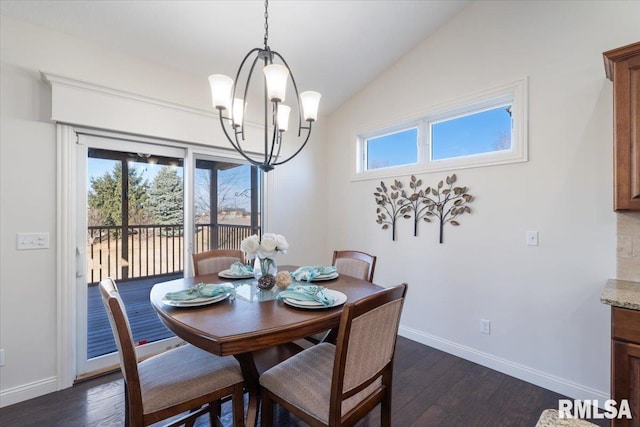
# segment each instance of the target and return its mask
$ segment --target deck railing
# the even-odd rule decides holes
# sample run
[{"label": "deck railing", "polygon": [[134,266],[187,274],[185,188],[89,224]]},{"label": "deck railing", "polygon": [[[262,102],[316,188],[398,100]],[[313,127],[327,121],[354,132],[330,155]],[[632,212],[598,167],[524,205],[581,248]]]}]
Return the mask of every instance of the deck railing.
[{"label": "deck railing", "polygon": [[[182,225],[131,225],[125,230],[120,226],[89,226],[87,251],[88,269],[87,282],[96,283],[108,276],[121,281],[130,279],[151,277],[177,273],[184,270],[184,230]],[[254,231],[251,226],[222,224],[195,224],[194,254],[211,249],[238,249],[243,238],[255,233],[259,233],[259,229]]]}]

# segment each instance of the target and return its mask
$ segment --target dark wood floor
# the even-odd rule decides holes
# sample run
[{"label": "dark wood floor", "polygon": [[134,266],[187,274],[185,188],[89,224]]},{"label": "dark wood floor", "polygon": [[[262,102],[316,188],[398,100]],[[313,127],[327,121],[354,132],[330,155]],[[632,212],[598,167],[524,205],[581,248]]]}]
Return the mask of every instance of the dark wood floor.
[{"label": "dark wood floor", "polygon": [[[565,397],[479,365],[403,338],[399,336],[396,354],[393,396],[393,425],[399,427],[426,427],[430,426],[461,427],[485,426],[489,427],[510,426],[534,427],[543,409],[558,407],[558,400]],[[0,409],[0,425],[13,427],[48,426],[82,427],[87,426],[120,426],[124,424],[124,403],[123,382],[120,374],[116,373],[77,384],[71,388]],[[280,427],[292,427],[306,425],[296,418],[281,410],[276,413],[277,420],[275,424]],[[377,408],[358,424],[359,427],[379,426],[379,409]],[[228,403],[223,406],[225,425],[231,425],[230,410]],[[205,417],[197,422],[199,427],[207,426],[208,422]],[[597,425],[609,425],[598,420]]]}]

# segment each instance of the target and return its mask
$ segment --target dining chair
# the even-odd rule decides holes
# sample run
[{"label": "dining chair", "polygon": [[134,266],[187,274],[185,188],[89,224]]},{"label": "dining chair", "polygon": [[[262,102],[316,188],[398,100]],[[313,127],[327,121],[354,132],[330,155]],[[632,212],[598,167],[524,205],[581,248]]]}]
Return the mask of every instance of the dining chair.
[{"label": "dining chair", "polygon": [[208,412],[211,425],[221,426],[220,415],[221,400],[231,396],[234,427],[244,426],[243,376],[238,362],[233,357],[219,357],[191,345],[184,345],[138,362],[130,326],[125,307],[114,280],[109,278],[100,282],[99,287],[103,303],[106,309],[118,349],[125,386],[125,425],[133,427],[146,426],[189,411],[177,420],[172,420],[171,426],[186,424],[192,425],[196,418]]},{"label": "dining chair", "polygon": [[[338,273],[347,275],[371,282],[373,282],[373,278],[377,257],[364,252],[350,250],[336,251],[333,254],[332,265],[335,266]],[[313,344],[317,344],[324,341],[335,342],[336,334],[336,330],[331,330],[318,333],[307,337],[304,339]]]},{"label": "dining chair", "polygon": [[387,427],[391,425],[392,380],[395,347],[401,311],[408,286],[404,283],[394,287],[388,288],[354,302],[346,304],[342,313],[336,345],[329,343],[321,343],[309,348],[266,371],[260,378],[262,406],[261,427],[270,427],[273,423],[274,402],[312,426],[334,426],[353,425],[380,404],[381,408],[381,425]]},{"label": "dining chair", "polygon": [[333,254],[332,266],[333,264],[339,273],[348,275],[372,282],[374,275],[377,257],[364,252],[352,250],[344,250],[340,251],[336,250]]},{"label": "dining chair", "polygon": [[244,255],[242,251],[238,250],[217,249],[195,254],[192,255],[194,267],[194,276],[217,273],[227,269],[235,262],[244,262]]}]

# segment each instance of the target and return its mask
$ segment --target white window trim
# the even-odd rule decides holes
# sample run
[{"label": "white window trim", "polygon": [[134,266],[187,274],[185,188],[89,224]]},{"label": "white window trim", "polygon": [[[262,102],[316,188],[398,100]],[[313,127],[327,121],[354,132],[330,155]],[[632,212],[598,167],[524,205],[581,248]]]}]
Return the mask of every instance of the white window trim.
[{"label": "white window trim", "polygon": [[[369,180],[443,171],[508,164],[528,161],[528,84],[527,77],[480,93],[431,107],[408,118],[384,124],[371,125],[355,133],[355,158],[352,164],[352,181]],[[430,160],[430,125],[437,122],[491,109],[507,103],[511,103],[513,121],[511,149],[438,160]],[[418,126],[418,162],[412,164],[369,170],[365,170],[367,139],[401,131]]]}]

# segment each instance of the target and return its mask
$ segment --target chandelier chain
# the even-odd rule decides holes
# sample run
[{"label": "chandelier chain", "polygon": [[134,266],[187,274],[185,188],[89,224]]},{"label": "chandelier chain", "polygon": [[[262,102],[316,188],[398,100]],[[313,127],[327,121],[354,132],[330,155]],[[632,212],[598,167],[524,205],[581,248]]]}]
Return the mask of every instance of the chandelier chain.
[{"label": "chandelier chain", "polygon": [[264,27],[265,31],[264,40],[264,45],[266,51],[268,47],[268,32],[269,28],[268,23],[268,0],[265,0],[264,4],[265,10],[264,14],[265,22]]}]

